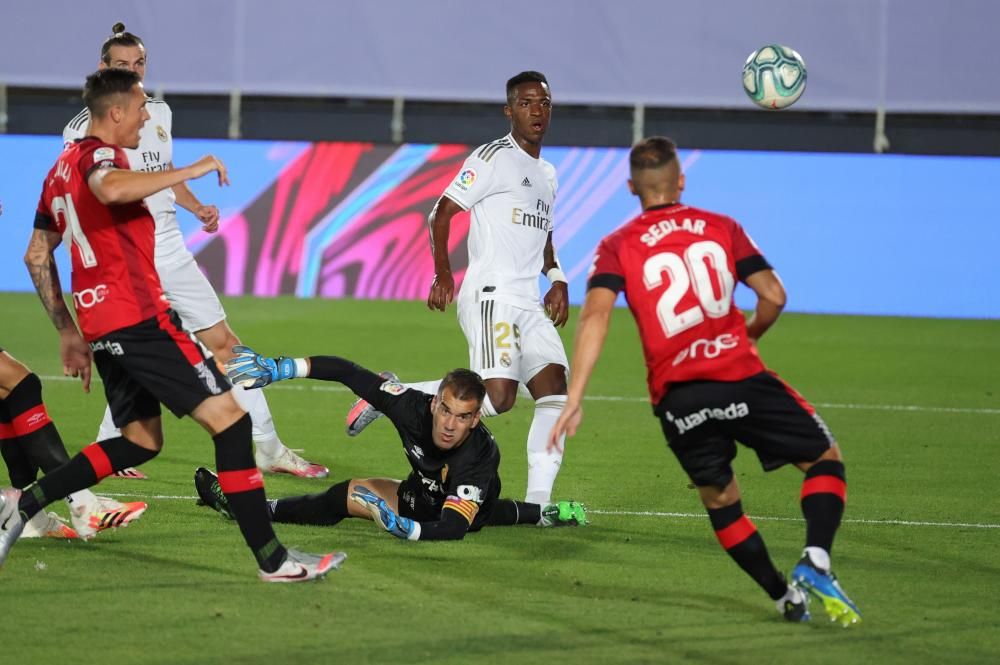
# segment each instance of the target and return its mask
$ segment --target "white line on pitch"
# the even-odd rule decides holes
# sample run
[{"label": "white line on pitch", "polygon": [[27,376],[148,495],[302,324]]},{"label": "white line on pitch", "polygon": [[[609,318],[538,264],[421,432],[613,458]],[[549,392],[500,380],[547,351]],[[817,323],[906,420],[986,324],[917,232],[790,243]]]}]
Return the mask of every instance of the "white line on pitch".
[{"label": "white line on pitch", "polygon": [[[954,528],[1000,529],[1000,524],[978,523],[963,523],[920,521],[889,519],[843,519],[842,523],[888,526],[920,526]],[[662,512],[658,511],[624,511],[587,509],[588,514],[639,517],[690,518],[705,519],[705,513]],[[197,496],[165,495],[156,495],[144,496],[135,494],[113,493],[102,493],[102,495],[111,497],[153,500],[198,500]],[[765,521],[785,521],[798,522],[803,520],[799,517],[784,517],[755,515],[748,515],[756,520]]]},{"label": "white line on pitch", "polygon": [[[1000,524],[980,523],[963,523],[919,521],[892,519],[871,519],[849,518],[841,521],[845,523],[875,525],[924,526],[938,527],[963,528],[1000,529]],[[608,511],[587,509],[588,513],[608,515],[651,517],[702,518],[706,516],[702,513],[661,512],[655,511]],[[784,517],[755,515],[751,514],[749,516],[756,520],[767,521],[802,521],[802,517]]]},{"label": "white line on pitch", "polygon": [[[835,409],[887,411],[928,413],[946,413],[988,415],[1000,415],[1000,408],[973,408],[903,405],[857,404],[827,403],[816,402],[815,406],[820,408]],[[281,383],[269,386],[267,390],[286,390],[332,392],[342,393],[351,391],[342,385],[318,385]],[[620,402],[637,403],[649,403],[648,397],[638,397],[590,395],[584,398],[588,401]],[[61,376],[49,375],[40,377],[47,381],[78,381],[78,379]],[[95,374],[93,380],[98,383],[101,379]]]}]

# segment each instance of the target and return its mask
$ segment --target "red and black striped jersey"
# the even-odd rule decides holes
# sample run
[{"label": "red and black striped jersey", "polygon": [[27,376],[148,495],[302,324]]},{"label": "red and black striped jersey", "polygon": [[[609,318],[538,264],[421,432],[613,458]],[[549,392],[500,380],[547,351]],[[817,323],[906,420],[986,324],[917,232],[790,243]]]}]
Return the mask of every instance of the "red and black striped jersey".
[{"label": "red and black striped jersey", "polygon": [[88,178],[98,169],[130,169],[124,150],[93,137],[85,137],[67,147],[45,179],[34,223],[35,228],[63,233],[71,244],[73,300],[82,334],[87,341],[92,341],[108,333],[154,317],[168,308],[154,264],[154,220],[141,201],[118,205],[105,205],[98,200],[88,185]]},{"label": "red and black striped jersey", "polygon": [[603,239],[598,247],[587,288],[604,287],[624,294],[638,327],[646,363],[648,387],[653,403],[658,404],[672,383],[695,380],[738,381],[766,369],[748,338],[744,316],[732,302],[736,278],[743,282],[752,273],[771,268],[755,244],[735,220],[709,211],[678,204],[650,208]]}]

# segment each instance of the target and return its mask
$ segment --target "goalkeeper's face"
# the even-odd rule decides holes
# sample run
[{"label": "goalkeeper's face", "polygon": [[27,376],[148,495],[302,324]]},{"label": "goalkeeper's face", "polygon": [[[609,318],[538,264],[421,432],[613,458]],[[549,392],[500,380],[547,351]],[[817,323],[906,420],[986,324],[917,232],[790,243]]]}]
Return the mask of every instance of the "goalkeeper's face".
[{"label": "goalkeeper's face", "polygon": [[463,400],[456,397],[450,388],[445,388],[440,395],[434,397],[431,404],[432,418],[432,434],[433,442],[438,448],[448,450],[463,444],[471,430],[479,424],[480,419],[479,410],[481,406],[476,399]]}]

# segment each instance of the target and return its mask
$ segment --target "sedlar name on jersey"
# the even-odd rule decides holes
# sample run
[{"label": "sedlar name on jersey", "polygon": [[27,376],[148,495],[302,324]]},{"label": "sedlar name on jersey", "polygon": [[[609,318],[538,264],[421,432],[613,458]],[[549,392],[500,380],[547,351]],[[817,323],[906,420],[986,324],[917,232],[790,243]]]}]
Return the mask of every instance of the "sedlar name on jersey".
[{"label": "sedlar name on jersey", "polygon": [[696,219],[684,218],[682,222],[678,223],[675,219],[666,219],[650,226],[640,239],[645,244],[651,247],[672,233],[678,231],[683,231],[699,235],[704,235],[706,222],[701,219]]},{"label": "sedlar name on jersey", "polygon": [[540,199],[536,199],[536,210],[526,210],[519,208],[512,208],[512,224],[538,229],[547,233],[552,230],[551,212],[551,205]]}]

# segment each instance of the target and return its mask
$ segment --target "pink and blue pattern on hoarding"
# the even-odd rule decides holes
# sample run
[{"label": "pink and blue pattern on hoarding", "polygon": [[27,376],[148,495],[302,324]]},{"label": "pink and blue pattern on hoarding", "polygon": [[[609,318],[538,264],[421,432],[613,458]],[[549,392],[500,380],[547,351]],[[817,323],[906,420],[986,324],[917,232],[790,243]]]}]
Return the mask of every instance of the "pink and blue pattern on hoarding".
[{"label": "pink and blue pattern on hoarding", "polygon": [[[688,178],[683,201],[732,216],[746,228],[789,287],[788,310],[806,312],[984,318],[1000,318],[1000,265],[994,256],[1000,243],[1000,199],[992,194],[1000,177],[1000,158],[975,158],[690,150],[679,153]],[[190,249],[217,290],[225,295],[425,299],[433,274],[426,221],[429,211],[449,183],[462,172],[464,160],[474,145],[175,140],[174,163],[187,164],[210,152],[226,161],[233,186],[219,189],[211,177],[190,183],[202,202],[218,204],[223,218],[218,234],[204,234],[194,217],[181,209],[177,217]],[[588,270],[599,239],[638,213],[638,202],[628,191],[628,149],[622,148],[545,147],[542,155],[558,169],[559,188],[555,203],[553,236],[575,305],[583,301]],[[33,287],[22,264],[42,181],[63,146],[57,137],[0,136],[0,199],[5,209],[0,221],[0,290],[31,291]],[[456,279],[465,274],[469,215],[462,212],[452,222],[449,251]],[[69,267],[65,252],[59,251],[60,271],[68,285]],[[745,308],[753,302],[747,290],[737,289],[737,303]]]}]

